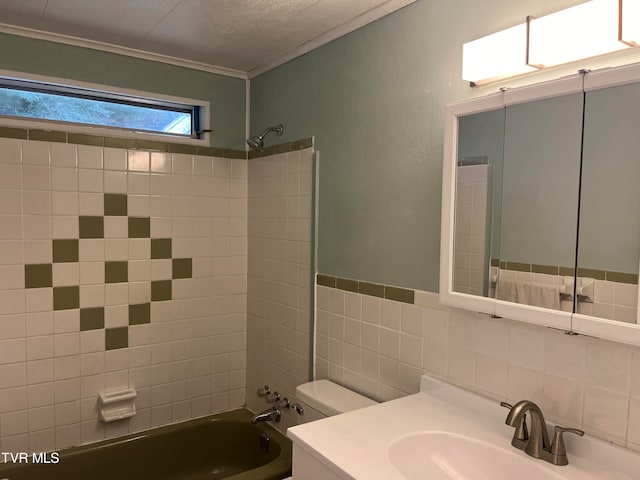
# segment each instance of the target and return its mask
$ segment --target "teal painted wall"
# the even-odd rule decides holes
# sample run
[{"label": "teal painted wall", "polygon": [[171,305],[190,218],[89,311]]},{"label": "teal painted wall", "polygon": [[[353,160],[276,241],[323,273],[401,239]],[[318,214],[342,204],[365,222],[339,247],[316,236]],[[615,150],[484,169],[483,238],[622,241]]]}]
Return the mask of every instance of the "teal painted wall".
[{"label": "teal painted wall", "polygon": [[[500,85],[472,89],[461,79],[463,43],[523,22],[527,14],[539,16],[577,4],[581,0],[487,0],[483,2],[464,0],[419,0],[413,4],[251,80],[251,130],[254,134],[269,125],[284,123],[284,141],[315,135],[319,158],[318,272],[326,274],[438,292],[442,153],[445,104],[496,91]],[[575,65],[508,82],[512,86],[541,81],[576,71]],[[276,141],[268,136],[267,144]]]},{"label": "teal painted wall", "polygon": [[220,148],[244,149],[245,123],[245,100],[246,84],[245,80],[106,52],[0,33],[0,69],[44,75],[163,94],[206,100],[211,102],[212,145]]},{"label": "teal painted wall", "polygon": [[316,148],[320,152],[319,181],[318,272],[350,278],[433,290],[437,288],[437,262],[439,239],[441,156],[430,151],[433,118],[432,81],[430,54],[424,47],[430,38],[424,27],[429,13],[428,2],[396,13],[251,80],[251,132],[256,132],[269,125],[282,122],[285,128],[284,141],[311,136],[316,136]]}]

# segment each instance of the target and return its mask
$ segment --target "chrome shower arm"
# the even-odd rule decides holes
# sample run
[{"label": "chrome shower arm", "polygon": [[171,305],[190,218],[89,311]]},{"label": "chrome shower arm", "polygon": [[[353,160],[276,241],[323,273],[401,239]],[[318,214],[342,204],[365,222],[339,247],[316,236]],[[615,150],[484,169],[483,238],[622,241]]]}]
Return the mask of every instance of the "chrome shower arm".
[{"label": "chrome shower arm", "polygon": [[283,134],[283,126],[284,125],[280,124],[274,127],[268,127],[257,137],[261,140],[269,133],[273,131],[274,133],[275,131],[278,136],[280,136]]}]

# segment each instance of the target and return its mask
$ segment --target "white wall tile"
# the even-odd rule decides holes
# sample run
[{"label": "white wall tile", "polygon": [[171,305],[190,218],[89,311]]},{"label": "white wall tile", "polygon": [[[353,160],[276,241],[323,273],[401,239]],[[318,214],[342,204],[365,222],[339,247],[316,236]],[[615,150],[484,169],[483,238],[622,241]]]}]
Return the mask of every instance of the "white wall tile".
[{"label": "white wall tile", "polygon": [[[17,139],[4,138],[0,138],[0,149],[3,153],[0,161],[4,164],[20,164],[22,159],[22,142]],[[47,159],[48,157],[48,150],[47,152]]]},{"label": "white wall tile", "polygon": [[[133,378],[140,385],[141,419],[136,429],[210,412],[212,407],[241,405],[245,399],[246,339],[247,243],[246,160],[236,164],[234,196],[230,203],[231,160],[219,159],[214,167],[212,158],[74,145],[0,139],[3,163],[0,184],[0,200],[5,199],[0,216],[0,413],[22,411],[34,421],[32,431],[19,429],[0,430],[0,441],[4,445],[46,445],[57,448],[128,432],[128,427],[104,429],[96,420],[95,397],[100,390],[129,385]],[[194,258],[194,279],[175,281],[174,298],[185,297],[152,309],[152,325],[130,326],[130,348],[104,352],[105,329],[80,332],[79,309],[52,312],[52,288],[23,290],[24,263],[51,263],[51,238],[78,238],[78,215],[104,215],[104,192],[129,193],[128,214],[143,217],[154,215],[151,228],[153,238],[173,238],[173,257]],[[81,239],[79,263],[54,265],[54,285],[80,285],[80,307],[105,306],[105,326],[128,326],[128,303],[150,302],[150,278],[171,278],[171,259],[150,262],[150,239],[128,239],[127,217],[105,217],[105,239]],[[308,351],[308,329],[298,304],[309,305],[309,296],[295,283],[290,286],[282,342],[292,374],[307,376],[299,355]],[[167,383],[177,377],[175,399],[153,411],[143,399],[151,378],[152,347],[166,345],[165,355],[154,357],[166,361]],[[208,357],[213,350],[233,357],[234,370],[224,372],[226,380],[215,385],[219,392],[212,403],[209,373],[182,368],[201,356],[209,367]],[[130,261],[129,283],[104,285],[104,259]],[[225,207],[217,212],[226,215],[214,223],[212,198]],[[308,273],[308,268],[294,268],[291,280],[297,282]],[[214,237],[226,242],[225,250],[212,248]],[[208,321],[211,310],[218,313],[219,324],[212,326]],[[221,294],[212,298],[214,278]],[[295,266],[302,250],[296,248],[296,256],[289,259]],[[185,324],[174,328],[173,317]],[[217,265],[212,262],[213,253],[229,258],[217,257]],[[151,193],[159,195],[154,202]]]},{"label": "white wall tile", "polygon": [[[39,165],[50,165],[50,145],[48,142],[30,141],[22,141],[22,160],[24,164]],[[18,141],[7,139],[2,139],[1,147],[7,151],[7,156],[3,155],[3,158],[14,160],[10,163],[20,163],[20,151],[16,148],[20,141]]]},{"label": "white wall tile", "polygon": [[77,153],[78,165],[80,168],[91,169],[97,169],[101,170],[103,167],[103,150],[101,147],[84,145],[77,145]]},{"label": "white wall tile", "polygon": [[125,171],[127,168],[127,151],[122,149],[110,148],[106,148],[103,150],[104,168],[106,170],[110,170]]},{"label": "white wall tile", "polygon": [[78,191],[83,192],[103,192],[103,174],[102,170],[86,169],[83,168],[78,170]]},{"label": "white wall tile", "polygon": [[20,240],[22,237],[22,218],[16,215],[2,215],[0,218],[0,239],[5,240]]},{"label": "white wall tile", "polygon": [[52,142],[50,145],[50,149],[51,165],[62,167],[77,167],[77,153],[75,145],[71,144]]}]

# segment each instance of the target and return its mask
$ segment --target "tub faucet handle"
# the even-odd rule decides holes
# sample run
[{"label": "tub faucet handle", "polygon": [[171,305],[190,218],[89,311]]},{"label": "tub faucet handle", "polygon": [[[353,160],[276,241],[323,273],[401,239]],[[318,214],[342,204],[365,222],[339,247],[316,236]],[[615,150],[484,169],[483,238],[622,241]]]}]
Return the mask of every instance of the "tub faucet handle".
[{"label": "tub faucet handle", "polygon": [[268,385],[264,385],[264,387],[260,388],[258,388],[256,393],[258,397],[264,397],[270,394],[271,392],[270,388]]},{"label": "tub faucet handle", "polygon": [[269,403],[274,403],[279,401],[281,397],[280,396],[279,392],[275,391],[274,392],[267,395],[266,394],[265,400]]},{"label": "tub faucet handle", "polygon": [[287,410],[293,409],[298,415],[303,415],[304,411],[303,407],[299,404],[297,404],[291,403],[289,399],[285,397],[285,398],[277,403],[277,408]]}]

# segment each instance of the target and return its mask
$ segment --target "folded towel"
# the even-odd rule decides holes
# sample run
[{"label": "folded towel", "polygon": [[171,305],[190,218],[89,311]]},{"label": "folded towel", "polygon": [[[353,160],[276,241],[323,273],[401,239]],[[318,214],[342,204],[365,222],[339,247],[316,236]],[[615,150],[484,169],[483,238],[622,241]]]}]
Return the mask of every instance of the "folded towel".
[{"label": "folded towel", "polygon": [[517,293],[518,303],[559,310],[560,308],[560,291],[559,286],[555,285],[545,284],[521,283],[517,285]]},{"label": "folded towel", "polygon": [[538,284],[512,279],[503,279],[499,274],[496,289],[496,299],[511,302],[559,310],[560,308],[560,290],[558,285]]},{"label": "folded towel", "polygon": [[517,287],[518,283],[516,280],[506,279],[505,280],[499,271],[496,287],[496,299],[501,300],[512,302],[517,302]]}]

